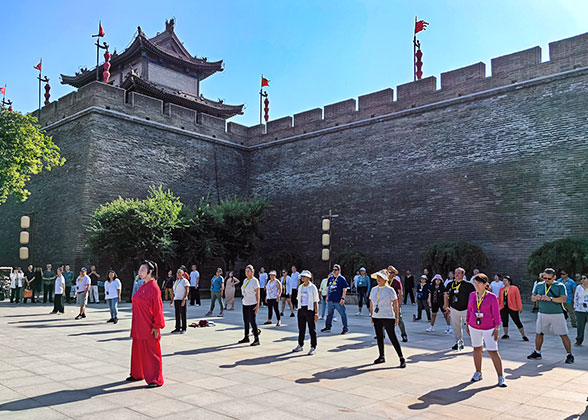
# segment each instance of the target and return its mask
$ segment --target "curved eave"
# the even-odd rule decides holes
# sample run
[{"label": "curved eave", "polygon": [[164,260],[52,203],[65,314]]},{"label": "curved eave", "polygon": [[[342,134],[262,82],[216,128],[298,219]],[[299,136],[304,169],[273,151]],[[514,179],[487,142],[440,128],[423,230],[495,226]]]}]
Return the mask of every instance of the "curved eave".
[{"label": "curved eave", "polygon": [[[163,50],[152,43],[141,33],[136,37],[131,45],[124,51],[120,54],[114,55],[110,61],[113,69],[134,59],[144,51],[149,52],[167,62],[182,66],[195,72],[201,74],[200,81],[219,71],[223,71],[223,61],[209,62],[195,58],[188,60],[175,56]],[[93,69],[77,75],[71,76],[61,74],[62,84],[67,84],[78,88],[90,82],[95,80],[96,66]],[[99,65],[99,73],[101,77],[103,70],[103,65]]]}]

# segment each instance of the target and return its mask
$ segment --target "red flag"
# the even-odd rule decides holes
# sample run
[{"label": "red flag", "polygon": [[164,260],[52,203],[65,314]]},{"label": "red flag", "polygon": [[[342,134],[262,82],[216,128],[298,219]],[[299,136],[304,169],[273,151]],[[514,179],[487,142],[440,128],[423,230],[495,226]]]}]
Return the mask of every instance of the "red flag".
[{"label": "red flag", "polygon": [[261,87],[263,87],[268,86],[269,88],[269,80],[265,78],[262,75]]},{"label": "red flag", "polygon": [[101,22],[99,22],[99,26],[98,37],[104,37],[105,35],[105,33],[101,25]]},{"label": "red flag", "polygon": [[6,89],[7,88],[4,87],[0,88],[0,94],[5,95]]},{"label": "red flag", "polygon": [[41,71],[42,67],[42,61],[40,61],[38,65],[34,66],[34,69]]},{"label": "red flag", "polygon": [[421,21],[415,22],[415,34],[421,31],[426,30],[426,28],[429,23],[423,20],[419,20]]}]

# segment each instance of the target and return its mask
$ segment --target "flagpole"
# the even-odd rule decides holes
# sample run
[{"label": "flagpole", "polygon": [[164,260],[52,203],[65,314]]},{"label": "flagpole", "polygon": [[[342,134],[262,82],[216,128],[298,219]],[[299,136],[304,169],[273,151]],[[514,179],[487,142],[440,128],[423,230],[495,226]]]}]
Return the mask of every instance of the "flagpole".
[{"label": "flagpole", "polygon": [[259,108],[259,123],[261,126],[262,122],[262,100],[263,82],[263,73],[261,76],[260,86],[260,90],[259,95],[260,93]]},{"label": "flagpole", "polygon": [[42,57],[40,60],[40,64],[38,80],[39,80],[38,91],[38,118],[40,122],[41,110],[41,92],[42,72]]},{"label": "flagpole", "polygon": [[416,30],[417,16],[415,16],[415,23],[413,39],[413,81],[415,81],[417,80],[416,71],[416,65],[415,61],[416,55]]}]

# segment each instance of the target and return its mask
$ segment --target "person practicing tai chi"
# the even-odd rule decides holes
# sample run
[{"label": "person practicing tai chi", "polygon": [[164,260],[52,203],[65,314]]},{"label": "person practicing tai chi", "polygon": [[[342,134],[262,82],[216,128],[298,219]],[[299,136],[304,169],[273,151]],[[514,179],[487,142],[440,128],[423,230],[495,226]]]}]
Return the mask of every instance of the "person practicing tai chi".
[{"label": "person practicing tai chi", "polygon": [[277,320],[276,326],[281,326],[281,321],[279,309],[279,305],[278,300],[282,292],[281,282],[276,279],[277,273],[274,269],[269,272],[269,279],[266,283],[266,304],[268,308],[268,320],[263,324],[268,325],[272,324],[272,312],[275,312]]},{"label": "person practicing tai chi", "polygon": [[242,299],[242,306],[244,326],[244,338],[237,343],[249,343],[249,331],[251,327],[254,336],[254,340],[251,344],[251,346],[256,346],[260,345],[259,336],[259,332],[256,321],[256,317],[260,304],[260,288],[258,279],[254,277],[254,267],[251,265],[247,265],[245,272],[246,277],[241,288],[243,298]]},{"label": "person practicing tai chi", "polygon": [[321,332],[328,332],[331,330],[334,311],[337,310],[341,316],[343,327],[341,334],[346,334],[348,331],[347,314],[346,316],[345,299],[349,285],[345,278],[340,274],[341,270],[340,265],[336,264],[333,267],[333,274],[328,281],[327,308],[327,315],[325,328],[322,329]]},{"label": "person practicing tai chi", "polygon": [[535,338],[536,349],[526,359],[542,359],[541,349],[545,334],[551,333],[559,336],[567,353],[565,363],[570,364],[574,363],[574,357],[571,351],[571,344],[568,334],[568,329],[563,310],[563,303],[567,301],[566,289],[563,283],[556,282],[555,270],[551,268],[546,268],[542,274],[542,282],[537,283],[531,297],[531,301],[539,303],[539,311],[536,324],[536,340]]},{"label": "person practicing tai chi", "polygon": [[147,260],[140,265],[138,275],[144,282],[132,298],[132,321],[131,332],[132,342],[130,375],[126,381],[139,381],[144,379],[150,388],[162,386],[164,382],[162,372],[162,359],[160,343],[161,336],[160,331],[165,325],[161,295],[160,289],[157,284],[158,267],[155,262]]},{"label": "person practicing tai chi", "polygon": [[498,376],[498,387],[507,387],[503,374],[502,363],[500,355],[498,351],[498,339],[501,321],[498,301],[497,296],[487,290],[488,278],[485,274],[480,273],[473,276],[475,291],[470,294],[468,302],[466,320],[466,331],[470,338],[474,349],[473,354],[475,368],[476,370],[472,378],[472,382],[476,382],[482,380],[482,362],[483,346],[485,345],[493,363]]},{"label": "person practicing tai chi", "polygon": [[460,267],[455,270],[455,280],[447,285],[444,297],[444,311],[450,310],[451,326],[456,339],[456,344],[451,348],[454,350],[461,350],[464,348],[463,333],[463,326],[466,320],[468,301],[470,294],[475,291],[473,284],[464,280],[465,270]]},{"label": "person practicing tai chi", "polygon": [[395,327],[398,325],[400,308],[399,300],[395,289],[388,285],[389,279],[387,270],[381,270],[371,275],[377,282],[377,286],[373,288],[370,293],[370,304],[369,308],[371,316],[372,324],[374,326],[379,352],[379,356],[374,362],[374,364],[385,363],[384,348],[385,331],[393,345],[400,360],[400,367],[405,369],[406,365],[398,339],[395,332]]},{"label": "person practicing tai chi", "polygon": [[189,296],[190,285],[189,281],[185,277],[183,268],[178,268],[176,275],[176,279],[172,287],[173,289],[173,298],[169,306],[174,306],[175,312],[175,328],[170,333],[176,333],[185,334],[187,327],[187,300]]},{"label": "person practicing tai chi", "polygon": [[83,266],[80,271],[80,275],[76,278],[76,285],[74,298],[76,299],[76,303],[80,306],[80,313],[74,318],[77,320],[87,317],[85,313],[88,300],[88,295],[91,283],[91,279],[87,274],[87,269]]},{"label": "person practicing tai chi", "polygon": [[281,303],[282,303],[281,308],[280,316],[284,316],[284,314],[286,303],[288,303],[291,312],[290,316],[294,318],[294,309],[291,297],[291,289],[290,291],[292,281],[290,276],[288,276],[287,271],[283,269],[281,280],[280,278],[282,288]]},{"label": "person practicing tai chi", "polygon": [[498,294],[500,310],[504,335],[500,338],[505,339],[509,339],[509,315],[517,327],[522,337],[523,341],[529,341],[525,334],[524,328],[520,318],[519,313],[522,312],[522,303],[519,289],[513,284],[511,278],[508,276],[504,276],[501,282],[505,285],[500,290]]},{"label": "person practicing tai chi", "polygon": [[446,311],[443,306],[444,302],[444,297],[445,289],[443,279],[440,274],[436,274],[432,279],[432,283],[430,287],[429,302],[431,308],[432,314],[431,322],[429,326],[426,331],[433,333],[438,311],[440,310],[445,319],[447,326],[445,330],[445,334],[449,334],[451,331],[449,313],[449,311]]},{"label": "person practicing tai chi", "polygon": [[299,331],[298,344],[293,350],[293,352],[298,352],[303,350],[304,340],[306,332],[306,326],[308,326],[311,343],[311,348],[307,355],[314,355],[317,346],[316,324],[318,321],[318,313],[319,295],[318,290],[315,285],[311,282],[312,276],[311,272],[307,270],[303,270],[300,276],[302,283],[298,288],[297,294],[298,298],[297,306],[298,326]]}]

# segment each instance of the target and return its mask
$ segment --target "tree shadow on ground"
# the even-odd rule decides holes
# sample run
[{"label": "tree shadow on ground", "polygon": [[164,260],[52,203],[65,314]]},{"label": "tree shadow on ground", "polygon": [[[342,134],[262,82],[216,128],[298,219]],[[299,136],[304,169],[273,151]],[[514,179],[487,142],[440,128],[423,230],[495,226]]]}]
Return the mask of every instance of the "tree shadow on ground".
[{"label": "tree shadow on ground", "polygon": [[412,410],[420,410],[428,408],[432,405],[450,405],[464,401],[472,397],[479,392],[485,391],[496,387],[496,385],[487,386],[482,388],[466,389],[473,382],[465,382],[449,388],[443,388],[431,391],[419,397],[421,402],[409,405],[408,408]]},{"label": "tree shadow on ground", "polygon": [[41,406],[53,406],[66,404],[86,400],[98,395],[111,394],[130,391],[146,387],[144,385],[111,389],[129,383],[125,381],[118,381],[111,383],[83,389],[66,390],[62,390],[37,396],[25,398],[0,404],[0,412],[5,411],[22,411]]},{"label": "tree shadow on ground", "polygon": [[313,373],[312,378],[300,378],[294,381],[300,384],[318,383],[321,380],[330,380],[341,379],[368,373],[375,371],[379,371],[396,369],[400,369],[399,365],[394,367],[388,366],[377,366],[372,363],[350,367],[340,368],[335,368],[319,372]]},{"label": "tree shadow on ground", "polygon": [[233,364],[223,365],[218,366],[221,368],[234,368],[238,366],[244,366],[265,365],[273,363],[287,360],[299,357],[306,356],[306,354],[294,353],[291,351],[275,355],[264,356],[256,358],[246,359],[234,362]]}]

